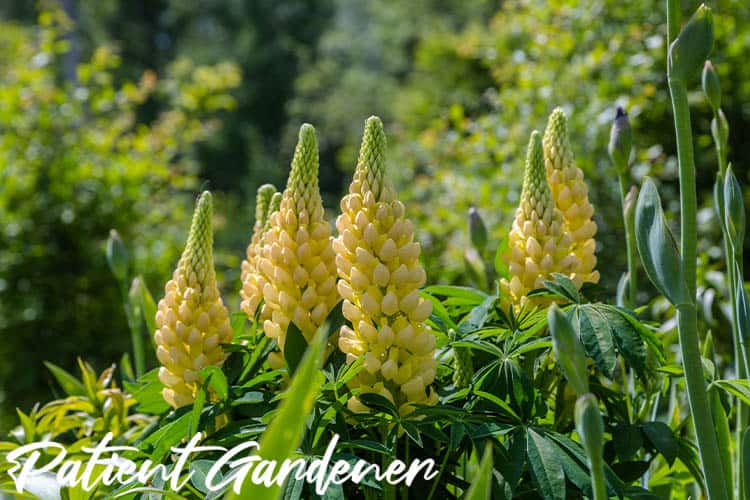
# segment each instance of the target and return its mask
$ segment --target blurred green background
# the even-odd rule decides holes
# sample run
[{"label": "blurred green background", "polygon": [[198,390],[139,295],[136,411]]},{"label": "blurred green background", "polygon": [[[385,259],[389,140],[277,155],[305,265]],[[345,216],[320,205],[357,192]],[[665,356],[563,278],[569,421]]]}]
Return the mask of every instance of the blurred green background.
[{"label": "blurred green background", "polygon": [[[100,368],[117,361],[130,344],[120,290],[107,265],[103,247],[111,227],[118,229],[131,255],[131,274],[142,274],[157,300],[182,248],[193,198],[204,187],[215,191],[217,265],[229,308],[238,310],[239,265],[251,232],[255,189],[267,181],[283,187],[298,127],[304,120],[316,125],[321,149],[321,185],[331,220],[353,169],[364,118],[380,114],[389,132],[391,173],[419,233],[430,282],[470,284],[463,257],[467,241],[466,212],[474,203],[490,229],[493,249],[507,232],[519,194],[524,151],[530,131],[544,128],[547,114],[559,104],[567,111],[578,164],[585,170],[595,205],[603,287],[612,293],[625,266],[617,184],[605,150],[616,104],[628,108],[635,133],[634,183],[648,174],[659,178],[668,209],[676,208],[677,185],[671,115],[665,79],[664,2],[601,0],[502,0],[159,0],[0,1],[0,429],[9,426],[15,407],[27,408],[56,390],[41,361],[49,360],[72,370],[79,355]],[[746,181],[750,139],[750,6],[745,0],[714,1],[718,37],[714,59],[724,88],[723,106],[731,126],[730,157],[741,180]],[[692,100],[700,197],[707,207],[716,166],[709,134],[710,111],[695,83]],[[721,264],[717,225],[709,208],[701,211],[702,276],[706,286],[722,287],[711,281]],[[696,5],[684,1],[686,17]]]}]

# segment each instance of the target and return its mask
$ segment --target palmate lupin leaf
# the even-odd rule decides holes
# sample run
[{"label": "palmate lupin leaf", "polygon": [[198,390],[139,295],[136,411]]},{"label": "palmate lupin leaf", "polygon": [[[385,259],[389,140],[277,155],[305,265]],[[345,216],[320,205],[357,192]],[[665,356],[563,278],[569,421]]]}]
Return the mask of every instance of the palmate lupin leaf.
[{"label": "palmate lupin leaf", "polygon": [[668,226],[662,209],[661,202],[656,186],[650,178],[646,178],[644,182],[637,201],[635,218],[636,224],[636,237],[639,253],[646,273],[653,284],[674,306],[693,302],[688,291],[683,272],[681,258],[679,254],[675,240]]}]

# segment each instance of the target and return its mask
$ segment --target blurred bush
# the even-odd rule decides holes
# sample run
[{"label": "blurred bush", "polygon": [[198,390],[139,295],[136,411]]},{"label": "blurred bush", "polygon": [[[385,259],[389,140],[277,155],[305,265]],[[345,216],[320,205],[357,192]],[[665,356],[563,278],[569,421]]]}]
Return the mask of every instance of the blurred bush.
[{"label": "blurred bush", "polygon": [[42,13],[37,26],[25,27],[7,22],[0,24],[0,245],[0,387],[4,410],[47,398],[49,381],[42,368],[42,360],[52,360],[69,369],[75,365],[75,356],[84,355],[101,366],[115,361],[129,348],[127,329],[118,289],[105,261],[103,246],[110,228],[116,228],[129,244],[135,268],[144,273],[148,282],[160,285],[177,258],[189,215],[184,207],[198,187],[193,145],[217,131],[219,122],[211,118],[216,112],[234,107],[230,91],[240,83],[240,73],[233,64],[221,63],[211,66],[196,66],[187,59],[176,60],[162,75],[146,71],[138,82],[121,82],[114,76],[121,61],[117,54],[103,46],[95,50],[91,59],[76,66],[73,79],[63,76],[69,45],[65,35],[72,25],[60,11]]},{"label": "blurred bush", "polygon": [[[647,174],[657,176],[666,184],[663,192],[671,209],[676,208],[677,193],[672,120],[665,78],[665,14],[662,2],[601,0],[536,2],[525,0],[508,0],[499,8],[481,0],[458,4],[433,0],[356,8],[361,2],[346,2],[338,11],[350,13],[320,38],[319,56],[298,80],[298,92],[290,108],[299,116],[321,125],[321,135],[336,138],[333,142],[322,141],[323,153],[345,171],[353,168],[356,139],[349,136],[352,125],[338,117],[376,113],[383,115],[396,148],[390,162],[410,214],[416,220],[431,281],[466,282],[463,253],[468,241],[467,210],[475,204],[489,227],[492,246],[507,234],[520,191],[524,148],[532,129],[543,130],[552,108],[562,105],[570,119],[570,130],[578,164],[584,169],[597,210],[599,257],[604,285],[613,289],[626,264],[618,236],[622,232],[616,177],[605,148],[616,105],[627,107],[634,125],[636,156],[632,171],[634,181]],[[750,7],[745,2],[729,1],[717,8],[717,62],[730,111],[731,144],[738,146],[750,140],[750,91],[744,55],[750,47]],[[694,95],[694,128],[700,136],[696,149],[702,199],[708,202],[716,164],[708,133],[710,113],[696,82]],[[737,146],[730,153],[744,180],[750,153]],[[361,25],[349,23],[347,19],[359,19]],[[344,36],[356,29],[357,36]]]}]

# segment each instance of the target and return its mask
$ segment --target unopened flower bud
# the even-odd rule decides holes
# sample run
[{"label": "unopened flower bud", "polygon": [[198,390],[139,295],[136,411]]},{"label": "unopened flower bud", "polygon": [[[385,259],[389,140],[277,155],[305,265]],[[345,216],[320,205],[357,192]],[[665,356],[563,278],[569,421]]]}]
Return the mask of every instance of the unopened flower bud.
[{"label": "unopened flower bud", "polygon": [[719,109],[716,117],[713,118],[711,122],[711,131],[714,142],[721,145],[725,148],[728,142],[729,134],[729,126],[724,113],[723,110]]},{"label": "unopened flower bud", "polygon": [[730,164],[726,172],[723,195],[724,199],[724,219],[728,235],[735,252],[741,256],[744,241],[745,223],[745,216],[744,197],[742,188],[734,173]]},{"label": "unopened flower bud", "polygon": [[627,113],[623,109],[622,107],[618,107],[615,119],[612,126],[608,148],[609,155],[616,169],[622,174],[627,171],[630,159],[632,146],[632,133]]},{"label": "unopened flower bud", "polygon": [[579,435],[591,467],[601,467],[604,439],[604,427],[602,417],[598,405],[596,397],[592,394],[586,394],[579,397],[576,402],[574,415],[576,430]]},{"label": "unopened flower bud", "polygon": [[553,304],[548,311],[548,322],[553,344],[553,350],[563,374],[577,395],[581,396],[589,391],[586,357],[581,343],[577,336],[569,319],[557,305]]},{"label": "unopened flower bud", "polygon": [[107,261],[112,272],[116,279],[122,283],[127,279],[128,265],[128,252],[118,233],[115,229],[112,229],[108,238],[106,248],[106,255]]},{"label": "unopened flower bud", "polygon": [[472,244],[480,253],[483,252],[487,245],[487,229],[481,216],[476,207],[472,206],[469,210],[469,228],[470,240]]},{"label": "unopened flower bud", "polygon": [[710,60],[706,60],[704,66],[702,74],[702,89],[708,101],[714,112],[718,111],[721,105],[721,88],[719,79],[716,71]]},{"label": "unopened flower bud", "polygon": [[670,46],[669,51],[668,73],[670,80],[678,80],[685,81],[697,74],[712,50],[714,39],[712,10],[702,3]]}]

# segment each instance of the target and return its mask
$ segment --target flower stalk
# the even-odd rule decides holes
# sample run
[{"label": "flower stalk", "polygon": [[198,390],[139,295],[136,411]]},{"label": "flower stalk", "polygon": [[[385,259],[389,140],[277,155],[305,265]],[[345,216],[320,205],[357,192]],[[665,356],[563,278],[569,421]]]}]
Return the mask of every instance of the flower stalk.
[{"label": "flower stalk", "polygon": [[[678,158],[681,214],[681,233],[680,246],[683,272],[690,300],[677,306],[678,335],[683,360],[689,403],[709,500],[724,500],[728,498],[728,486],[724,481],[720,454],[703,375],[699,338],[697,327],[696,292],[697,202],[694,161],[689,108],[687,94],[687,80],[697,74],[711,50],[713,43],[713,25],[711,11],[707,6],[702,5],[671,44],[669,49],[668,80],[674,117]],[[677,2],[668,0],[669,31],[674,32],[673,21],[676,17]]]}]

